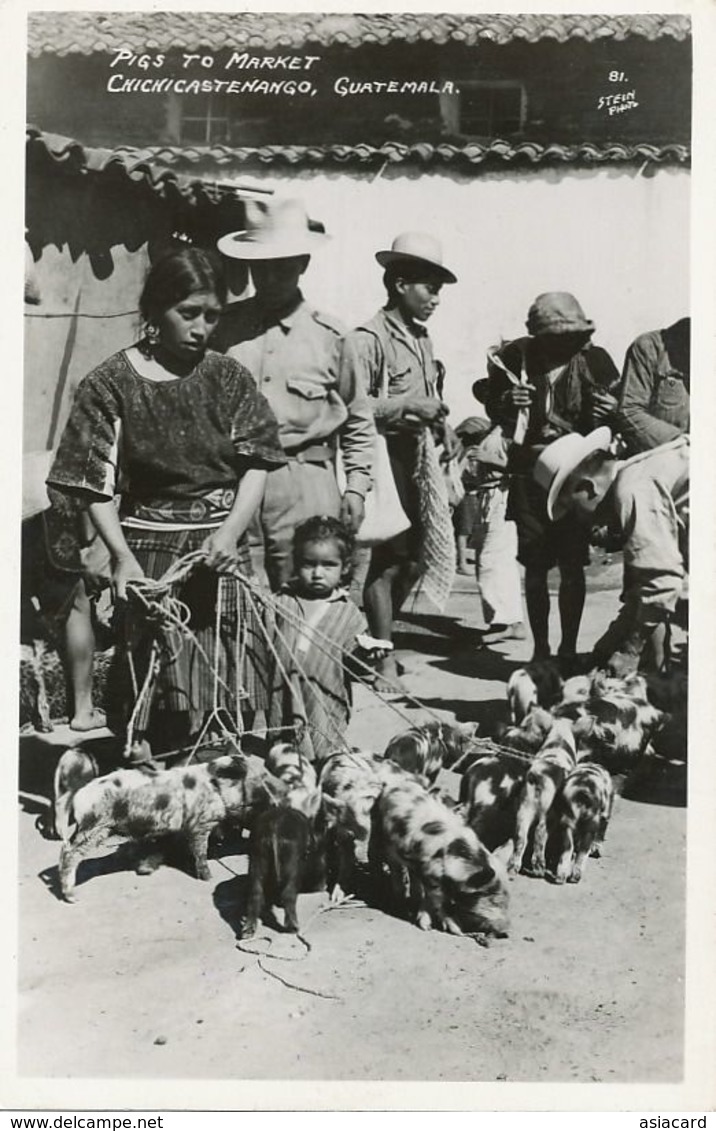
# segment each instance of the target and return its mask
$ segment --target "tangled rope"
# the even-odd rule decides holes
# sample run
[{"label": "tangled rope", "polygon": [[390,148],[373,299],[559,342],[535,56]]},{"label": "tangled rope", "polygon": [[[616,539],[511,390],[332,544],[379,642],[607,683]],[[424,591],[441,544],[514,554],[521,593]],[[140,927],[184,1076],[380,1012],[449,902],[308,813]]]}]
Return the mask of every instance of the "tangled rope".
[{"label": "tangled rope", "polygon": [[[156,632],[147,671],[140,689],[137,684],[131,652],[128,648],[135,698],[135,702],[127,729],[125,755],[129,754],[134,741],[137,719],[150,700],[162,660],[162,651],[169,662],[177,656],[168,646],[168,640],[174,632],[183,640],[190,641],[211,671],[214,683],[213,704],[189,755],[189,761],[195,755],[213,724],[238,748],[237,735],[264,735],[270,728],[244,729],[238,705],[242,689],[238,685],[233,691],[219,673],[219,626],[223,604],[223,581],[229,577],[237,581],[265,644],[291,696],[295,698],[295,689],[276,647],[277,641],[291,654],[288,640],[276,623],[279,619],[308,636],[314,646],[347,671],[343,648],[316,625],[309,625],[297,614],[280,606],[273,594],[262,588],[256,580],[245,575],[237,567],[219,577],[215,630],[215,655],[211,658],[190,627],[191,611],[174,590],[205,562],[205,551],[197,550],[178,559],[159,579],[145,578],[130,580],[127,585],[127,598],[136,603],[146,621]],[[437,722],[444,721],[436,713],[389,680],[382,680],[392,691],[377,690],[373,685],[375,671],[365,662],[353,654],[350,663],[350,675],[369,690],[411,727],[415,720],[385,697],[393,692]],[[220,687],[236,704],[237,710],[232,720],[235,730],[225,725],[218,697]],[[334,733],[328,736],[312,723],[304,723],[330,743],[335,743],[347,751],[351,749],[342,732],[329,720]],[[314,685],[296,656],[292,654],[292,662],[308,693],[320,700],[321,692]],[[274,640],[261,612],[274,612]]]},{"label": "tangled rope", "polygon": [[[340,996],[297,984],[288,980],[264,965],[262,960],[280,961],[296,963],[304,961],[313,950],[312,943],[305,937],[305,933],[312,922],[323,914],[333,911],[349,908],[367,909],[368,905],[356,900],[350,894],[339,901],[326,904],[315,911],[301,932],[294,935],[304,948],[303,953],[297,956],[272,954],[265,951],[260,951],[239,941],[236,944],[236,949],[242,953],[257,957],[257,966],[264,973],[278,981],[287,988],[312,996],[327,1000],[342,1001]],[[258,942],[267,942],[270,947],[275,940],[269,935],[263,935],[254,940]]]}]

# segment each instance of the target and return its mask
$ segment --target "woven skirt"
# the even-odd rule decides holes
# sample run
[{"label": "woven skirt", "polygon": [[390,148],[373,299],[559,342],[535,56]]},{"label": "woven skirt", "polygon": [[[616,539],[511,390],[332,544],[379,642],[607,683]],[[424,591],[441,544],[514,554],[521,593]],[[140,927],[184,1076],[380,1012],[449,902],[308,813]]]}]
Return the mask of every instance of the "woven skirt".
[{"label": "woven skirt", "polygon": [[[160,666],[150,695],[134,722],[140,732],[148,726],[150,711],[191,712],[198,716],[217,707],[227,710],[234,718],[240,709],[257,705],[257,691],[266,681],[257,684],[254,659],[259,632],[257,618],[244,586],[236,579],[199,565],[188,578],[174,585],[170,595],[186,607],[188,634],[161,622],[148,622],[141,608],[133,603],[125,614],[118,659],[124,670],[119,675],[124,689],[125,715],[144,680],[153,643],[158,646]],[[199,549],[207,536],[207,530],[150,531],[125,528],[126,542],[148,578],[158,580],[182,557]],[[245,577],[253,575],[246,538],[238,544],[238,567]]]}]

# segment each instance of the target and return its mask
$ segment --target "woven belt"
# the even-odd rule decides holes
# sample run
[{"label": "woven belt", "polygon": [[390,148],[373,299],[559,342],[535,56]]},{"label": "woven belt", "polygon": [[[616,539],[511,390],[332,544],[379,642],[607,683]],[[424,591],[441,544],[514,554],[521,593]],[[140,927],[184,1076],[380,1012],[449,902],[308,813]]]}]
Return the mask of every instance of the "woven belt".
[{"label": "woven belt", "polygon": [[333,450],[329,445],[323,444],[316,444],[305,447],[293,452],[285,451],[284,454],[289,461],[323,464],[332,461],[333,457]]}]

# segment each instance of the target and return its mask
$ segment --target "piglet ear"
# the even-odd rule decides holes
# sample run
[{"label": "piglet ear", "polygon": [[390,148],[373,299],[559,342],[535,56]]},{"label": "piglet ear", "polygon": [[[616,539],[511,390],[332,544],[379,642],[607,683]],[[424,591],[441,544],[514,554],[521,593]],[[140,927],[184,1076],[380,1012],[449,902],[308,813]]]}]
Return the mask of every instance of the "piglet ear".
[{"label": "piglet ear", "polygon": [[474,737],[479,732],[479,722],[469,722],[465,723],[457,724],[457,728],[462,735],[466,738]]},{"label": "piglet ear", "polygon": [[307,795],[304,811],[305,815],[311,820],[315,820],[320,809],[322,796],[320,790],[316,789]]},{"label": "piglet ear", "polygon": [[278,804],[285,798],[288,788],[285,782],[271,774],[267,772],[262,776],[261,783],[265,790],[271,803]]},{"label": "piglet ear", "polygon": [[484,867],[479,870],[472,873],[467,879],[464,884],[464,890],[467,892],[477,892],[484,888],[495,879],[496,873],[493,867],[486,861]]},{"label": "piglet ear", "polygon": [[343,805],[336,799],[329,795],[318,790],[316,791],[325,814],[332,817],[338,817],[343,809]]},{"label": "piglet ear", "polygon": [[242,754],[235,753],[215,759],[209,764],[209,770],[212,777],[216,778],[240,781],[246,778],[248,770],[248,763],[246,757]]}]

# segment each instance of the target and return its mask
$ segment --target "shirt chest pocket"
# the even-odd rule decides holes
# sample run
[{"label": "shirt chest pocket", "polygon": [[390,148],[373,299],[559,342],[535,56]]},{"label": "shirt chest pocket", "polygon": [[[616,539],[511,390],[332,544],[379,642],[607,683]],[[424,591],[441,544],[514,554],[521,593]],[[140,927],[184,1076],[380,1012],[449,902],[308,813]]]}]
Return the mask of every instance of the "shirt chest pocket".
[{"label": "shirt chest pocket", "polygon": [[287,390],[302,400],[310,402],[323,401],[327,399],[329,389],[331,384],[328,380],[308,379],[289,379],[286,383]]}]

